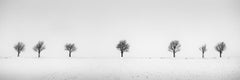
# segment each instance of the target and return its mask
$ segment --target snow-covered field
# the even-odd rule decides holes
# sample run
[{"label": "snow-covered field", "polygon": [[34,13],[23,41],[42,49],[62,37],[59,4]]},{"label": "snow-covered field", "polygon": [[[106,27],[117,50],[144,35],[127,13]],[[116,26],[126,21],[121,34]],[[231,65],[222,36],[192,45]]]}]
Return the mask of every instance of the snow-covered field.
[{"label": "snow-covered field", "polygon": [[240,80],[240,59],[236,57],[237,58],[208,58],[204,59],[198,58],[175,58],[177,59],[169,58],[156,58],[158,57],[153,58],[149,57],[150,58],[62,58],[64,59],[58,58],[39,58],[41,59],[33,58],[0,58],[0,80]]}]

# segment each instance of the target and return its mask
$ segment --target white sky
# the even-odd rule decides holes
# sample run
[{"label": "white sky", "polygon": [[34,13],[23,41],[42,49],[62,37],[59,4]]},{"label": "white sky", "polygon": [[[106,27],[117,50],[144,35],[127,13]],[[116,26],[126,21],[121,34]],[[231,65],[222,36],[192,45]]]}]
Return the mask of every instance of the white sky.
[{"label": "white sky", "polygon": [[240,8],[238,0],[0,0],[0,56],[5,57],[16,56],[17,54],[13,47],[19,40],[26,44],[26,50],[20,55],[23,57],[36,57],[38,54],[31,49],[39,40],[45,41],[47,49],[42,52],[42,57],[67,57],[67,53],[64,49],[64,44],[69,43],[75,43],[79,47],[77,51],[73,53],[73,56],[78,57],[120,57],[120,52],[115,47],[119,40],[126,39],[130,45],[130,52],[125,54],[124,56],[131,57],[172,57],[172,54],[167,49],[171,40],[179,40],[182,45],[181,51],[175,55],[178,57],[201,57],[201,54],[198,48],[203,44],[207,44],[208,51],[207,51],[206,56],[218,57],[219,56],[214,47],[218,42],[223,41],[227,44],[227,48],[223,55],[224,56],[235,56],[240,55],[240,51],[239,47],[240,43]]}]

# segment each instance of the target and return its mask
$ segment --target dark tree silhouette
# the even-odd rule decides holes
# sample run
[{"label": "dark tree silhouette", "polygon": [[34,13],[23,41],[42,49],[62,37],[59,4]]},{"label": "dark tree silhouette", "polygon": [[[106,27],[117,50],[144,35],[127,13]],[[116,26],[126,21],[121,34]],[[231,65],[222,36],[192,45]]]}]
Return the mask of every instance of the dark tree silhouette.
[{"label": "dark tree silhouette", "polygon": [[130,51],[129,50],[129,44],[125,41],[127,40],[121,40],[118,44],[116,48],[121,51],[121,57],[123,57],[123,53],[126,52]]},{"label": "dark tree silhouette", "polygon": [[40,54],[42,50],[43,51],[45,48],[45,46],[43,41],[39,41],[33,48],[34,51],[38,52],[38,58],[40,58]]},{"label": "dark tree silhouette", "polygon": [[202,53],[202,58],[204,58],[204,54],[207,50],[206,45],[204,45],[199,48],[199,49]]},{"label": "dark tree silhouette", "polygon": [[66,44],[65,47],[65,51],[66,49],[69,53],[69,57],[71,57],[71,53],[75,51],[76,51],[77,47],[76,49],[75,45],[70,43],[71,44]]},{"label": "dark tree silhouette", "polygon": [[17,57],[19,57],[21,52],[24,51],[25,47],[24,43],[20,42],[18,42],[14,47],[14,48],[17,52],[17,54],[18,52]]},{"label": "dark tree silhouette", "polygon": [[222,57],[222,53],[226,48],[226,44],[223,42],[221,42],[217,44],[215,48],[220,54],[220,59]]},{"label": "dark tree silhouette", "polygon": [[168,49],[169,51],[173,53],[173,57],[175,58],[175,53],[181,50],[180,49],[181,46],[178,40],[173,40],[175,41],[171,41],[169,46]]}]

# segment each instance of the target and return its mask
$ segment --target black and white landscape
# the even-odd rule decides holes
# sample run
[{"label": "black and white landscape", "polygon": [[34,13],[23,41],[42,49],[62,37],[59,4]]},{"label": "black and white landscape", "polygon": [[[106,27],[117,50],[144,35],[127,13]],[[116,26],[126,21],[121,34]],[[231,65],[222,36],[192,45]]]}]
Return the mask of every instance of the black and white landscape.
[{"label": "black and white landscape", "polygon": [[239,0],[0,0],[0,80],[240,80],[240,75],[240,9]]}]

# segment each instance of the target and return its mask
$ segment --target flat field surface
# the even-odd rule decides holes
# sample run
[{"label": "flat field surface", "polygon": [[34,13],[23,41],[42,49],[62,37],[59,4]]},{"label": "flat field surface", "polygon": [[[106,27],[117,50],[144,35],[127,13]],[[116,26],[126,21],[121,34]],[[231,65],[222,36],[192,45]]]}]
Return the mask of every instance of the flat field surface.
[{"label": "flat field surface", "polygon": [[175,58],[177,59],[169,58],[156,58],[147,57],[145,58],[39,58],[41,59],[35,58],[0,58],[0,80],[240,80],[240,59],[236,57],[237,58],[208,58],[204,59],[198,58]]}]

